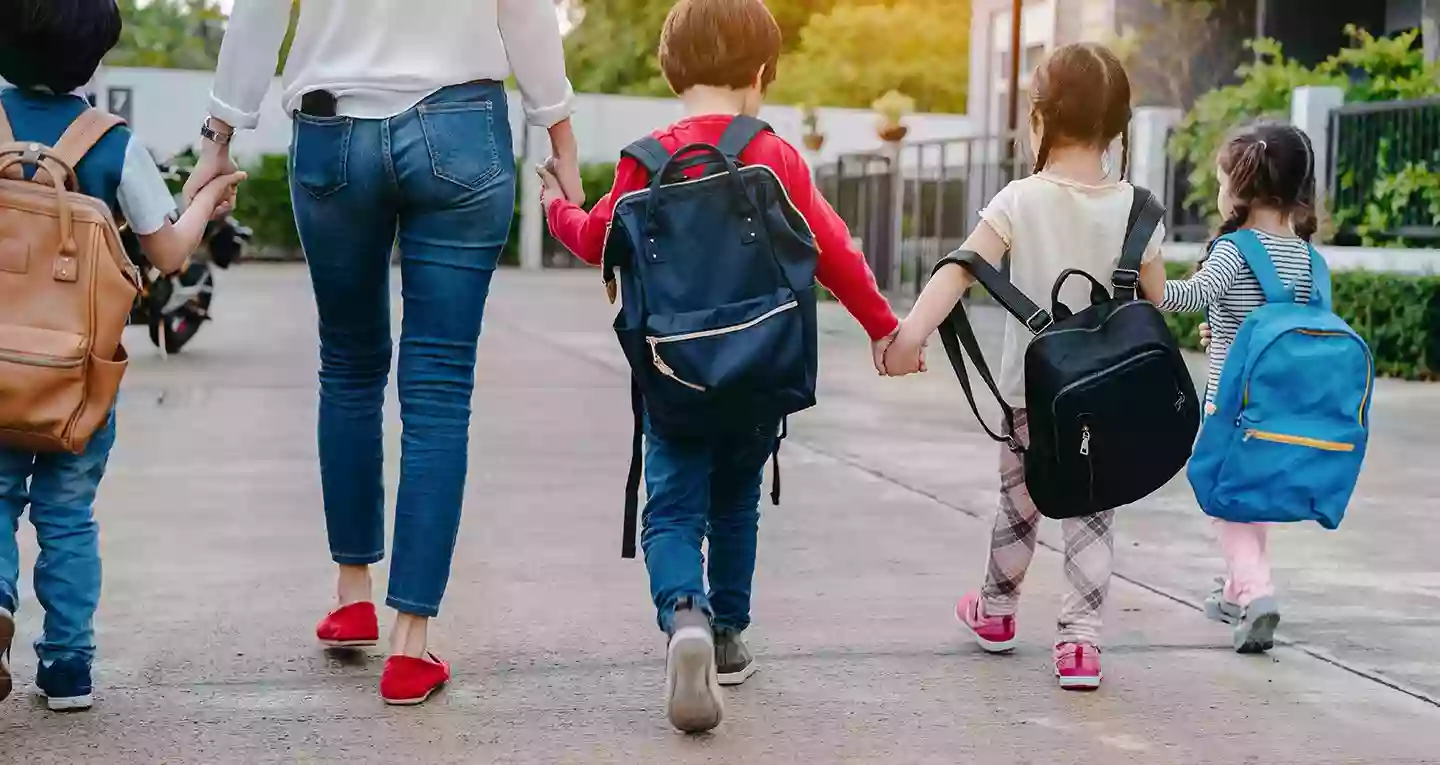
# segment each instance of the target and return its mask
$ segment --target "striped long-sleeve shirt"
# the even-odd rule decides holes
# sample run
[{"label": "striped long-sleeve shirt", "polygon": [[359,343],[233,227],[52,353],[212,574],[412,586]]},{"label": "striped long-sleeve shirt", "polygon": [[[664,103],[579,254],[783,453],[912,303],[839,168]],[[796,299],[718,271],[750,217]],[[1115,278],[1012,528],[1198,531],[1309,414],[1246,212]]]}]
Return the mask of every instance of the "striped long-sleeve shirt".
[{"label": "striped long-sleeve shirt", "polygon": [[[1213,336],[1208,351],[1209,367],[1205,397],[1208,404],[1214,399],[1222,368],[1240,327],[1249,314],[1266,303],[1261,285],[1236,246],[1228,241],[1219,241],[1194,277],[1184,280],[1167,281],[1161,309],[1170,312],[1190,312],[1205,311]],[[1299,238],[1277,236],[1256,230],[1256,234],[1267,250],[1282,281],[1293,288],[1297,302],[1308,302],[1311,290],[1309,245]]]}]

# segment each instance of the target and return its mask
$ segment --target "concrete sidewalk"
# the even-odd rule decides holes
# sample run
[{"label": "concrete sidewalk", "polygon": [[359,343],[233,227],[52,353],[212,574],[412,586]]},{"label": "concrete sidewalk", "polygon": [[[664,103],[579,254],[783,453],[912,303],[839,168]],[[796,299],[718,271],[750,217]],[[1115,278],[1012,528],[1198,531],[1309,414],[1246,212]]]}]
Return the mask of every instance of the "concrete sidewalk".
[{"label": "concrete sidewalk", "polygon": [[[1227,629],[1204,621],[1189,606],[1217,568],[1199,512],[1184,506],[1183,486],[1126,514],[1109,618],[1105,688],[1091,695],[1062,693],[1051,678],[1048,648],[1062,580],[1058,555],[1041,550],[1027,585],[1020,650],[1010,657],[987,657],[960,638],[951,620],[952,600],[979,580],[993,499],[995,451],[977,432],[937,355],[931,376],[880,381],[869,368],[863,338],[832,305],[824,313],[822,406],[795,419],[785,459],[785,505],[765,509],[752,641],[765,664],[749,683],[727,693],[728,719],[714,735],[688,738],[670,731],[661,711],[663,643],[654,627],[641,564],[618,558],[621,491],[629,444],[628,388],[596,274],[500,274],[493,292],[475,401],[470,487],[451,587],[432,641],[458,671],[453,686],[421,709],[386,709],[375,694],[383,653],[345,660],[319,652],[310,632],[332,597],[313,444],[315,341],[309,284],[301,268],[250,264],[222,276],[213,324],[186,353],[162,363],[138,335],[122,404],[121,438],[100,500],[106,571],[95,711],[52,716],[24,691],[35,665],[25,643],[38,629],[38,608],[27,588],[14,664],[21,688],[0,707],[0,762],[52,763],[442,763],[1031,763],[1422,763],[1440,753],[1440,711],[1435,704],[1296,649],[1250,658],[1229,652]],[[1417,619],[1435,606],[1437,576],[1418,540],[1440,540],[1418,476],[1424,420],[1440,422],[1430,390],[1386,386],[1377,405],[1376,429],[1401,438],[1377,444],[1354,516],[1340,535],[1285,530],[1279,549],[1290,632],[1358,667],[1373,665],[1417,688],[1431,687],[1438,665]],[[1353,645],[1391,659],[1389,666],[1357,659]],[[387,442],[393,473],[399,438],[394,426]]]}]

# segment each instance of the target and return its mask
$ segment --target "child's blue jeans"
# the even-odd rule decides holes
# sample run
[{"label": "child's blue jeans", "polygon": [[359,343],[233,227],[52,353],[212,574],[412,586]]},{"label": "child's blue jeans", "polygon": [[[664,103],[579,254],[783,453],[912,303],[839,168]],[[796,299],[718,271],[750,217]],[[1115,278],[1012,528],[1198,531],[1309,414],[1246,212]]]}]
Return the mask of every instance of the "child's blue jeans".
[{"label": "child's blue jeans", "polygon": [[[778,432],[778,422],[755,430],[698,442],[666,440],[647,431],[644,465],[647,495],[641,540],[660,628],[671,632],[675,606],[683,597],[711,616],[717,632],[741,632],[750,625],[751,588],[756,562],[759,510],[765,463],[773,452]],[[708,593],[705,586],[706,565],[701,542],[709,537]]]},{"label": "child's blue jeans", "polygon": [[71,658],[92,659],[95,650],[93,623],[101,592],[101,568],[98,543],[98,528],[92,509],[116,435],[114,412],[93,436],[82,454],[36,453],[0,448],[0,523],[6,524],[0,531],[0,605],[14,612],[18,604],[19,552],[17,536],[20,519],[28,506],[39,545],[39,554],[34,567],[33,589],[44,612],[43,633],[34,646],[42,662]]}]

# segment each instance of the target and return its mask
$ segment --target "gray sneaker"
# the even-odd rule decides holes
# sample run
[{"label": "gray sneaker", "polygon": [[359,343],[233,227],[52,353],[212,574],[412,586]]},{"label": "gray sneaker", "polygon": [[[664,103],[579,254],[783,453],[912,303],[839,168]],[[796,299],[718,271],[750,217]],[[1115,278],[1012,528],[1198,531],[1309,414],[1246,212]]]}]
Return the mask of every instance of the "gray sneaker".
[{"label": "gray sneaker", "polygon": [[1280,621],[1280,615],[1275,597],[1267,596],[1254,600],[1244,608],[1243,614],[1234,631],[1233,644],[1236,652],[1243,654],[1263,653],[1274,647],[1274,634]]},{"label": "gray sneaker", "polygon": [[715,636],[715,652],[719,685],[730,686],[742,684],[757,670],[757,664],[741,633],[735,632],[717,632]]},{"label": "gray sneaker", "polygon": [[1205,601],[1205,615],[1211,620],[1231,625],[1236,625],[1241,621],[1244,609],[1239,604],[1225,599],[1224,595],[1225,579],[1218,576],[1215,581],[1216,585]]},{"label": "gray sneaker", "polygon": [[702,612],[686,606],[676,610],[667,653],[666,709],[668,718],[674,727],[683,732],[696,733],[710,730],[719,725],[723,716],[723,702],[719,687],[716,666],[716,647],[709,618]]}]

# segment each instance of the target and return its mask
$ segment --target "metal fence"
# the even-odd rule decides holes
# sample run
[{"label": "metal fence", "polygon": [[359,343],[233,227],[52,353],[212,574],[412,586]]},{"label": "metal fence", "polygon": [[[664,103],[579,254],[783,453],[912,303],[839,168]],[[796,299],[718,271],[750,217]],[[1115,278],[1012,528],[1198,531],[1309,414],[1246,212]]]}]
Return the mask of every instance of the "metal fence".
[{"label": "metal fence", "polygon": [[[1189,179],[1194,166],[1187,161],[1176,159],[1166,150],[1166,188],[1162,198],[1167,207],[1166,229],[1168,238],[1173,241],[1190,242],[1205,242],[1211,237],[1211,228],[1199,206],[1185,203],[1194,188]],[[1166,135],[1167,148],[1174,132],[1172,128]]]},{"label": "metal fence", "polygon": [[999,135],[907,143],[886,152],[847,155],[817,170],[817,184],[856,236],[882,289],[900,293],[918,293],[936,260],[959,246],[978,222],[978,212],[1003,185],[1027,173],[1029,164],[1019,152],[1010,153],[1008,139]]},{"label": "metal fence", "polygon": [[1392,181],[1406,173],[1415,179],[1440,173],[1440,97],[1419,100],[1348,105],[1331,113],[1329,135],[1329,171],[1326,179],[1330,211],[1336,224],[1336,243],[1355,244],[1363,234],[1369,238],[1395,240],[1419,240],[1432,245],[1440,241],[1440,198],[1430,197],[1414,184]]}]

